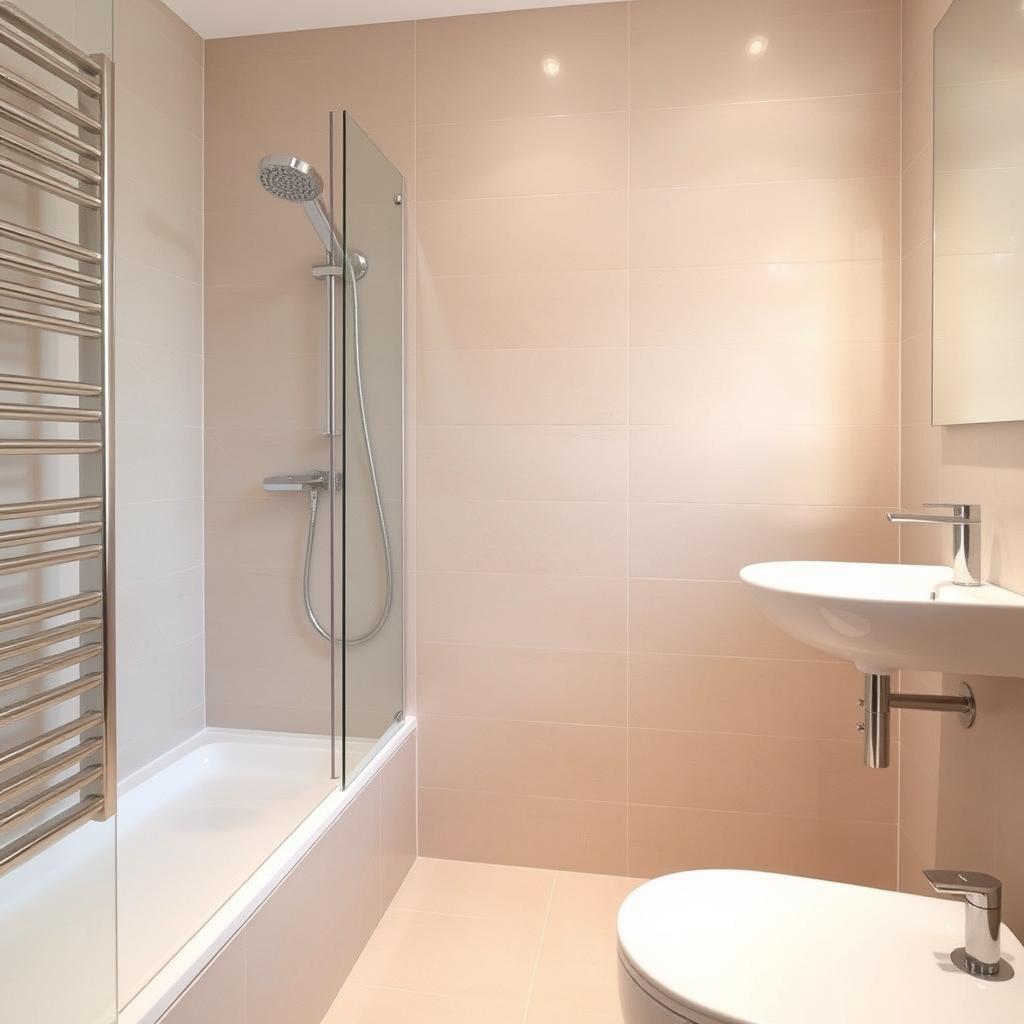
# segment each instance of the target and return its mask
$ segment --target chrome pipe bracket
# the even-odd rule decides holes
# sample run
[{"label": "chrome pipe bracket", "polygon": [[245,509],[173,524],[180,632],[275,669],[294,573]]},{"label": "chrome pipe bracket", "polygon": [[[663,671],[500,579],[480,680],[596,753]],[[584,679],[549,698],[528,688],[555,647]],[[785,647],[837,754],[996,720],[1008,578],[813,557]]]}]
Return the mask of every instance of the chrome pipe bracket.
[{"label": "chrome pipe bracket", "polygon": [[934,694],[930,695],[891,693],[891,677],[887,674],[865,673],[865,696],[858,702],[864,711],[864,720],[856,726],[864,735],[865,766],[872,768],[887,768],[890,763],[890,719],[892,710],[919,710],[958,714],[961,727],[968,729],[973,727],[977,718],[977,704],[971,687],[965,682],[961,682],[958,695]]}]

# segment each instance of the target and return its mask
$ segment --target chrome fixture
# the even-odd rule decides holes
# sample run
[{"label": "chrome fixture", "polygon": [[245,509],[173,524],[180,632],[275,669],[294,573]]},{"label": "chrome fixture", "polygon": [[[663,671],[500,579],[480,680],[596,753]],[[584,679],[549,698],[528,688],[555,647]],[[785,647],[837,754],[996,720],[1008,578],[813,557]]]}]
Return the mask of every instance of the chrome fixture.
[{"label": "chrome fixture", "polygon": [[325,471],[318,470],[302,474],[289,474],[266,477],[263,481],[263,489],[268,492],[298,492],[306,490],[322,490],[326,488],[329,474]]},{"label": "chrome fixture", "polygon": [[[0,2],[0,46],[18,56],[0,65],[4,96],[0,101],[0,174],[75,205],[79,235],[74,241],[0,219],[0,240],[48,254],[44,259],[0,247],[0,272],[29,276],[30,282],[0,279],[0,322],[64,336],[69,356],[76,356],[80,379],[55,379],[0,373],[0,391],[73,400],[71,404],[0,403],[0,419],[24,424],[57,423],[75,425],[75,436],[55,439],[27,431],[23,438],[0,441],[0,455],[42,459],[52,455],[77,456],[77,495],[0,504],[0,521],[38,520],[50,516],[73,517],[73,521],[0,530],[0,549],[29,547],[29,552],[0,558],[0,575],[23,573],[61,565],[78,566],[77,590],[39,604],[0,611],[0,663],[31,653],[33,659],[0,669],[0,693],[20,691],[1,704],[0,781],[0,874],[6,873],[90,821],[113,816],[116,804],[115,655],[113,600],[113,471],[112,64],[105,56],[87,54],[10,2]],[[24,69],[25,61],[59,81],[59,95],[3,65]],[[54,685],[53,674],[70,670],[77,676]],[[64,311],[58,315],[19,307],[18,303]],[[37,465],[26,463],[28,480],[40,477]],[[53,654],[46,650],[70,640],[76,645]],[[70,540],[70,545],[44,549],[35,546]],[[46,590],[57,577],[35,582]],[[19,727],[16,737],[5,732],[15,722]]]},{"label": "chrome fixture", "polygon": [[[327,264],[313,267],[313,276],[327,283],[330,309],[328,355],[329,391],[327,437],[337,437],[335,426],[334,371],[337,349],[334,289],[338,280],[349,285],[352,308],[354,372],[362,436],[383,552],[385,596],[380,614],[372,627],[358,636],[334,638],[336,644],[359,645],[373,639],[383,628],[389,618],[394,598],[392,556],[366,407],[361,351],[362,337],[357,283],[369,272],[369,262],[364,254],[354,249],[346,250],[323,202],[324,181],[312,165],[293,155],[269,154],[260,161],[259,182],[274,197],[301,204],[326,252]],[[309,491],[310,508],[303,576],[303,601],[308,620],[319,635],[330,641],[333,634],[320,623],[312,604],[310,580],[320,492],[326,488],[330,474],[318,471],[302,476],[268,477],[263,482],[267,491]]]},{"label": "chrome fixture", "polygon": [[856,726],[864,735],[865,766],[872,768],[888,768],[890,763],[890,710],[919,710],[957,713],[964,728],[972,728],[976,719],[976,704],[972,689],[965,683],[961,683],[960,696],[892,693],[890,675],[867,673],[865,677],[865,696],[858,704],[864,709],[864,720]]},{"label": "chrome fixture", "polygon": [[[331,267],[342,273],[345,251],[322,199],[324,181],[312,165],[294,155],[270,154],[260,160],[259,181],[263,188],[276,198],[300,204],[329,257]],[[357,281],[366,275],[369,268],[365,255],[353,250],[347,255],[356,265],[354,270]],[[321,273],[314,272],[314,276],[325,276],[323,268],[317,268]]]},{"label": "chrome fixture", "polygon": [[889,522],[897,524],[914,524],[951,525],[953,529],[953,541],[952,564],[955,584],[963,586],[981,586],[981,511],[975,505],[956,503],[925,503],[924,508],[947,508],[951,510],[951,515],[934,515],[892,512],[887,515]]},{"label": "chrome fixture", "polygon": [[926,869],[923,874],[937,893],[963,896],[965,901],[966,927],[965,946],[951,951],[951,959],[958,968],[972,975],[990,978],[1001,973],[1001,967],[1009,967],[1001,962],[1000,938],[1002,882],[997,878],[981,872]]}]

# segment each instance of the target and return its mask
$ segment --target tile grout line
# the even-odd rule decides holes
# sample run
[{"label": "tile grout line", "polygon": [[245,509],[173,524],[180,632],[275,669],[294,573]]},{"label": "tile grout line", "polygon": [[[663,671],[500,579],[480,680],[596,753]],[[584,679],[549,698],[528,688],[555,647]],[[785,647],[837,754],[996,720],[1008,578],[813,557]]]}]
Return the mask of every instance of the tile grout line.
[{"label": "tile grout line", "polygon": [[627,267],[625,278],[626,330],[625,345],[625,418],[626,424],[624,498],[625,559],[624,626],[625,661],[624,726],[625,730],[624,771],[625,794],[623,867],[626,874],[630,872],[630,832],[631,824],[630,801],[630,766],[631,756],[630,715],[632,646],[630,637],[631,629],[631,588],[630,584],[631,564],[631,465],[632,403],[630,374],[632,358],[632,208],[632,96],[631,92],[632,4],[628,3],[625,10],[626,24],[626,123],[625,184],[627,200],[625,231],[625,259]]},{"label": "tile grout line", "polygon": [[523,1024],[528,1024],[539,967],[547,930],[550,920],[554,894],[560,872],[554,871],[552,877],[545,912],[544,920],[542,925],[525,1005],[523,1019]]}]

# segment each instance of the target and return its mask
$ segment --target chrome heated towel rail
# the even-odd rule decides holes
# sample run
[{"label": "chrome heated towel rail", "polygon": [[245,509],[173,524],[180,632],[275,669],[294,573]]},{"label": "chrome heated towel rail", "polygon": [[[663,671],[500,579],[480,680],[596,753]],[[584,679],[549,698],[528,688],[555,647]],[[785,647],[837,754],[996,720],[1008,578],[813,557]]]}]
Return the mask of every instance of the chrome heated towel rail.
[{"label": "chrome heated towel rail", "polygon": [[[0,327],[5,331],[0,363],[11,346],[50,346],[78,368],[75,380],[0,372],[0,495],[31,499],[0,503],[0,875],[12,869],[87,822],[111,816],[116,804],[113,610],[112,292],[111,231],[112,68],[107,57],[87,54],[8,1],[0,3],[0,179],[28,192],[25,209],[46,205],[78,237],[70,239],[0,218]],[[53,480],[64,481],[58,496],[11,493],[18,480],[44,481],[38,489],[54,489]],[[48,473],[54,455],[75,458],[78,472]],[[51,599],[23,606],[7,595],[31,592]]]}]

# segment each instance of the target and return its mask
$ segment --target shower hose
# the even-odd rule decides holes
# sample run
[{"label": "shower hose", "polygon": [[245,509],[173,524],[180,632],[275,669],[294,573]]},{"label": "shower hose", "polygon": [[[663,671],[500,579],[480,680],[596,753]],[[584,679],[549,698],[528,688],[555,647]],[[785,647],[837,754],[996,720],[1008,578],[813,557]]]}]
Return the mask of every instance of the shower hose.
[{"label": "shower hose", "polygon": [[[355,637],[336,638],[333,642],[339,645],[357,646],[368,642],[378,635],[388,620],[393,603],[394,591],[391,550],[369,428],[364,391],[361,357],[361,336],[357,281],[352,263],[346,255],[344,259],[345,275],[351,286],[353,317],[353,357],[360,422],[384,559],[384,602],[379,616],[370,629]],[[313,486],[310,490],[310,512],[303,572],[303,596],[306,615],[311,625],[324,639],[331,640],[331,633],[320,623],[312,604],[310,583],[313,548],[317,520],[319,488]]]}]

